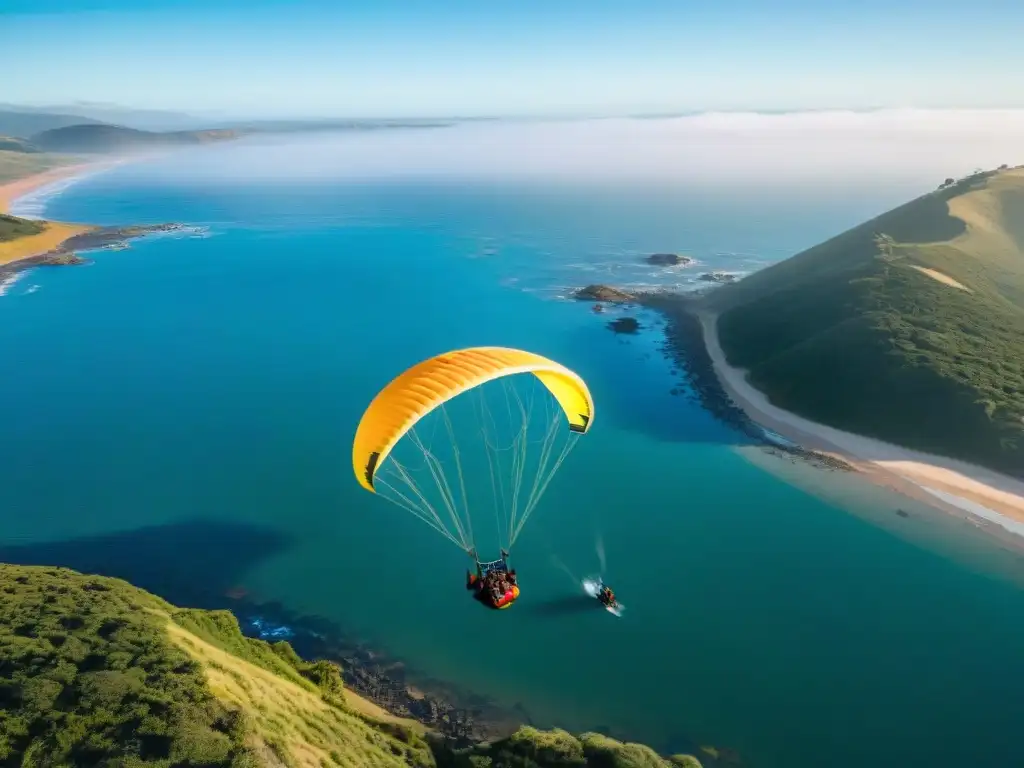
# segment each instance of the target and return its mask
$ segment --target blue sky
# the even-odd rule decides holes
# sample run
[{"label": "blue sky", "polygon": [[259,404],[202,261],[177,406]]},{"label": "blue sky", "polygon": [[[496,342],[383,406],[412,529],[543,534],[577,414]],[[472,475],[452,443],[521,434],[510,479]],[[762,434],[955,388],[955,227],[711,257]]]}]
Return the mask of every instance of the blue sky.
[{"label": "blue sky", "polygon": [[785,110],[888,107],[1023,107],[1024,3],[1019,0],[833,0],[817,2],[790,0],[476,0],[290,0],[0,0],[0,71],[6,72],[0,100],[12,103],[65,104],[80,100],[238,116],[388,116],[628,114],[723,110]]}]

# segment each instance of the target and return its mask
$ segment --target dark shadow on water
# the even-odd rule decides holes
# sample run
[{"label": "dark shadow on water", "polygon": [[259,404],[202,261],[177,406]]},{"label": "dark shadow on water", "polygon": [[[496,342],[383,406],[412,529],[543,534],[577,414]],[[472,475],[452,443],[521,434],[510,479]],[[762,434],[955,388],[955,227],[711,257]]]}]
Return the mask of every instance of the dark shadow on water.
[{"label": "dark shadow on water", "polygon": [[277,531],[242,523],[202,520],[196,520],[61,541],[0,546],[0,561],[14,564],[63,566],[79,571],[124,579],[181,606],[210,607],[212,596],[222,597],[242,580],[245,574],[263,560],[281,553],[290,545],[289,539]]},{"label": "dark shadow on water", "polygon": [[257,564],[288,549],[292,540],[277,531],[248,524],[201,519],[62,541],[0,545],[0,563],[66,567],[85,573],[124,579],[181,607],[232,610],[246,635],[261,636],[261,627],[284,628],[294,649],[305,658],[326,658],[341,662],[346,685],[395,713],[421,720],[458,742],[509,735],[524,718],[523,712],[510,712],[486,698],[424,675],[416,675],[418,692],[408,685],[409,670],[404,663],[366,645],[332,621],[318,616],[303,615],[278,602],[252,600],[241,586],[246,576]]},{"label": "dark shadow on water", "polygon": [[551,599],[538,603],[529,604],[525,606],[527,612],[535,616],[550,618],[555,618],[580,614],[601,609],[600,603],[588,595],[568,595]]},{"label": "dark shadow on water", "polygon": [[[457,743],[505,737],[523,722],[534,722],[522,704],[509,707],[408,668],[402,661],[367,646],[336,623],[323,617],[300,614],[281,603],[252,600],[239,588],[247,573],[261,562],[288,549],[290,538],[270,529],[242,523],[196,520],[68,540],[0,546],[0,563],[67,567],[78,571],[124,579],[181,607],[232,610],[246,635],[259,635],[251,620],[258,617],[267,626],[288,627],[290,643],[302,657],[339,660],[347,686],[397,714],[418,719]],[[536,604],[521,605],[535,616],[552,618],[565,617],[601,609],[596,599],[574,593]],[[611,732],[616,738],[629,739],[629,734]],[[545,728],[558,723],[538,723]]]}]

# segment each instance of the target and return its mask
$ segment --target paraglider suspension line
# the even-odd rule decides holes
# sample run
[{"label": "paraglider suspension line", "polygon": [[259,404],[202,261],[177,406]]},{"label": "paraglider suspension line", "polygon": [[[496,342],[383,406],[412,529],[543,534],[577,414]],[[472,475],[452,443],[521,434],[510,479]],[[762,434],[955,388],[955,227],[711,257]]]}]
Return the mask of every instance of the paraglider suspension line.
[{"label": "paraglider suspension line", "polygon": [[[516,390],[513,379],[522,380],[517,376],[500,379],[500,386],[504,396],[504,409],[496,403],[496,413],[490,409],[483,387],[470,400],[475,416],[477,434],[482,437],[493,499],[498,549],[504,553],[509,551],[579,437],[576,432],[569,432],[560,451],[556,446],[560,435],[565,434],[565,416],[557,402],[551,397],[538,397],[540,386],[533,387],[528,396]],[[412,466],[404,466],[393,453],[377,474],[377,483],[391,492],[384,497],[415,515],[478,561],[463,462],[456,430],[449,412],[442,402],[428,432],[429,442],[425,442],[414,426],[405,434],[423,460]],[[441,513],[417,484],[414,476],[421,473],[425,477],[428,472],[446,512]],[[433,450],[433,440],[442,432],[447,435],[449,445],[442,447],[444,463]],[[529,492],[525,494],[524,481],[527,470],[532,476]],[[457,476],[457,480],[447,476],[446,468]],[[439,429],[438,421],[444,421],[444,430]],[[532,440],[530,434],[544,431]],[[507,426],[499,425],[507,416]]]}]

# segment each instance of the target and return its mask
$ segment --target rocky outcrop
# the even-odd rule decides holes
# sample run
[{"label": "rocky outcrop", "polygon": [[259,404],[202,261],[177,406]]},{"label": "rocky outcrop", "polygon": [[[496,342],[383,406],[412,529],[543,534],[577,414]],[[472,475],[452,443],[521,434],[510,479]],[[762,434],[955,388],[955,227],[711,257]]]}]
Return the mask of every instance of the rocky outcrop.
[{"label": "rocky outcrop", "polygon": [[69,238],[56,250],[60,251],[89,250],[101,248],[150,234],[170,232],[182,232],[188,229],[185,224],[175,223],[160,223],[162,224],[112,227],[99,227]]},{"label": "rocky outcrop", "polygon": [[76,265],[85,263],[86,259],[73,252],[63,251],[49,253],[35,258],[39,259],[38,266],[57,266]]},{"label": "rocky outcrop", "polygon": [[78,255],[78,251],[94,250],[122,244],[131,239],[154,233],[187,231],[191,229],[184,224],[172,223],[117,227],[99,227],[71,237],[49,252],[0,265],[0,280],[28,269],[43,266],[63,266],[84,264],[88,260]]},{"label": "rocky outcrop", "polygon": [[702,281],[716,283],[732,283],[739,279],[739,276],[733,273],[718,271],[713,271],[715,272],[704,273],[700,275],[698,279]]},{"label": "rocky outcrop", "polygon": [[622,317],[607,323],[608,327],[614,332],[620,334],[635,334],[640,330],[641,326],[639,322],[634,317]]},{"label": "rocky outcrop", "polygon": [[694,260],[690,257],[674,253],[656,253],[650,255],[645,258],[646,263],[657,266],[687,266],[693,263]]},{"label": "rocky outcrop", "polygon": [[592,284],[575,291],[574,296],[577,300],[595,301],[599,301],[611,303],[630,303],[636,301],[636,296],[628,292],[610,286],[599,284]]}]

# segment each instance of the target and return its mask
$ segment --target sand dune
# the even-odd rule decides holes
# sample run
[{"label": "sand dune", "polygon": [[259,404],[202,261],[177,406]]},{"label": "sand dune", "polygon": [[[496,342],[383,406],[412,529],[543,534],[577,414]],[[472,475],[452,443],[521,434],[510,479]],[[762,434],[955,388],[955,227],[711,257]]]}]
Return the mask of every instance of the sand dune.
[{"label": "sand dune", "polygon": [[922,273],[943,284],[971,293],[970,289],[946,274],[930,268],[912,265],[912,268]]}]

